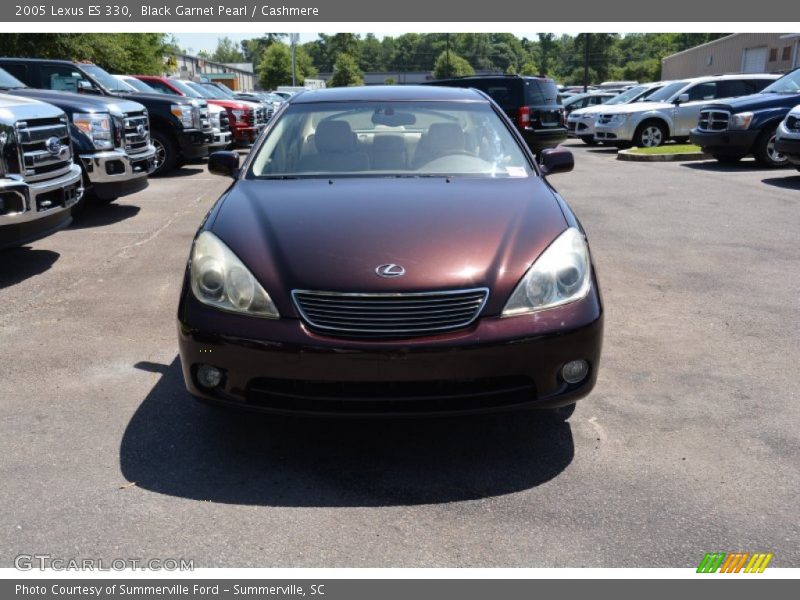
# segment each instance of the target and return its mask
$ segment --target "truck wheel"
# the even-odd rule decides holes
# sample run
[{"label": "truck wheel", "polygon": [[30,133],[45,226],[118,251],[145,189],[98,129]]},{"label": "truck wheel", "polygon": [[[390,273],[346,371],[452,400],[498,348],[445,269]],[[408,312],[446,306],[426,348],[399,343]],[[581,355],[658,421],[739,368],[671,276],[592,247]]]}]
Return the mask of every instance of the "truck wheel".
[{"label": "truck wheel", "polygon": [[592,146],[597,144],[597,142],[594,138],[593,136],[580,136],[581,141],[586,144]]},{"label": "truck wheel", "polygon": [[738,163],[745,156],[741,155],[712,155],[714,159],[723,164],[730,164],[730,165]]},{"label": "truck wheel", "polygon": [[175,168],[178,158],[178,154],[177,147],[172,137],[159,130],[154,130],[151,134],[151,140],[156,150],[154,161],[155,168],[150,176],[161,176],[171,171]]},{"label": "truck wheel", "polygon": [[776,168],[782,167],[788,165],[788,158],[775,150],[776,126],[762,132],[755,144],[753,153],[757,162],[765,166]]},{"label": "truck wheel", "polygon": [[668,138],[668,134],[665,127],[659,122],[651,120],[643,123],[636,129],[633,140],[635,146],[648,148],[661,146]]}]

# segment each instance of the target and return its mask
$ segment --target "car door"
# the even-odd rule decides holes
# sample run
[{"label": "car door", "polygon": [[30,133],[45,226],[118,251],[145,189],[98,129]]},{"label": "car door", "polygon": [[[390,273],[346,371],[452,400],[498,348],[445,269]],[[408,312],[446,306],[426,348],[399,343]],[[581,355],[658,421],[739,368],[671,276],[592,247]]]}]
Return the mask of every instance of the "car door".
[{"label": "car door", "polygon": [[682,94],[688,94],[688,101],[676,104],[673,110],[673,137],[683,137],[688,136],[692,128],[696,126],[702,106],[709,102],[718,98],[719,90],[719,81],[707,81],[694,84],[688,89],[684,90]]}]

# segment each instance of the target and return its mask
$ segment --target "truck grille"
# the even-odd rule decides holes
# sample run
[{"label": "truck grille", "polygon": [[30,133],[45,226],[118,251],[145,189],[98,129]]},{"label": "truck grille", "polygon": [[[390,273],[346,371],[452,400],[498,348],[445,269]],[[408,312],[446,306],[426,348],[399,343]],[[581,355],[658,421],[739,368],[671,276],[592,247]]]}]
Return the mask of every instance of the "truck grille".
[{"label": "truck grille", "polygon": [[129,155],[133,155],[144,152],[148,149],[150,134],[150,128],[148,116],[145,111],[138,111],[126,113],[123,120],[124,124],[125,138],[125,150]]},{"label": "truck grille", "polygon": [[210,130],[212,128],[212,124],[210,119],[209,112],[207,106],[205,107],[199,107],[199,128],[204,131]]},{"label": "truck grille", "polygon": [[261,107],[248,112],[248,124],[258,127],[266,124],[267,120],[267,113],[265,108]]},{"label": "truck grille", "polygon": [[727,130],[730,117],[730,113],[724,111],[704,110],[700,113],[698,123],[698,130],[711,132],[716,131],[723,131]]},{"label": "truck grille", "polygon": [[16,124],[19,153],[19,172],[27,182],[34,182],[51,179],[68,173],[72,165],[72,149],[67,124],[56,117],[49,119],[33,119]]},{"label": "truck grille", "polygon": [[423,335],[467,327],[477,318],[488,297],[488,289],[476,289],[440,292],[412,293],[345,293],[293,290],[292,295],[296,306],[302,318],[311,328],[320,332],[350,337],[403,337]]}]

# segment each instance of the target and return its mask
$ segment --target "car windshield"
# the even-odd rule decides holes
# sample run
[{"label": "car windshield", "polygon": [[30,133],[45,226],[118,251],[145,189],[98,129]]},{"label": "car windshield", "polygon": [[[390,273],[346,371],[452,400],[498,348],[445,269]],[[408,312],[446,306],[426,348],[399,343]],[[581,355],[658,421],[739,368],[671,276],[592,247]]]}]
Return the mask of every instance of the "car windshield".
[{"label": "car windshield", "polygon": [[639,85],[641,86],[636,86],[622,93],[607,100],[604,104],[609,105],[626,104],[634,100],[647,90],[649,86]]},{"label": "car windshield", "polygon": [[230,99],[235,99],[235,95],[230,89],[223,85],[218,85],[210,83],[208,84],[202,84],[208,88],[212,88],[218,93],[222,95],[221,98]]},{"label": "car windshield", "polygon": [[374,102],[361,101],[340,103],[302,103],[291,105],[272,128],[257,152],[249,176],[264,178],[284,178],[336,176],[444,176],[527,177],[533,173],[524,152],[490,105],[482,102],[448,102],[432,101]]},{"label": "car windshield", "polygon": [[186,85],[192,89],[199,97],[207,99],[214,99],[217,98],[210,93],[206,91],[206,87],[197,83],[193,82],[186,82]]},{"label": "car windshield", "polygon": [[113,92],[121,92],[125,93],[131,91],[129,86],[125,83],[117,79],[99,66],[88,64],[83,64],[79,66],[94,79],[103,87],[107,90]]},{"label": "car windshield", "polygon": [[197,84],[193,84],[192,87],[197,90],[202,94],[206,94],[202,97],[206,98],[228,100],[229,98],[223,94],[223,92],[213,85],[208,85],[199,83]]},{"label": "car windshield", "polygon": [[3,69],[0,69],[0,89],[12,89],[28,87],[24,83],[20,81]]},{"label": "car windshield", "polygon": [[137,91],[145,93],[157,93],[157,91],[142,81],[133,77],[127,77],[122,80]]},{"label": "car windshield", "polygon": [[769,93],[792,94],[800,93],[800,69],[798,69],[773,82],[763,90],[762,93]]},{"label": "car windshield", "polygon": [[662,88],[648,97],[646,101],[653,102],[663,102],[668,101],[677,93],[685,87],[689,83],[686,81],[677,81],[666,85]]},{"label": "car windshield", "polygon": [[177,79],[169,79],[169,83],[175,88],[180,91],[184,95],[189,97],[198,98],[202,98],[204,97],[195,89],[189,85],[185,82]]}]

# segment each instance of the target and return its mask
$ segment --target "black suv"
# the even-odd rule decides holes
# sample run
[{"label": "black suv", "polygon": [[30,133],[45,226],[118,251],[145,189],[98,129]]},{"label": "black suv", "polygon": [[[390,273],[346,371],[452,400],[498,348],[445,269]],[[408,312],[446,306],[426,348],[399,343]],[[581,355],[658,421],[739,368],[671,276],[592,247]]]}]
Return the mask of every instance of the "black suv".
[{"label": "black suv", "polygon": [[[142,116],[143,121],[149,116],[150,138],[156,150],[154,175],[160,175],[190,160],[207,157],[209,144],[213,143],[214,134],[208,118],[207,109],[192,99],[155,93],[151,94],[135,91],[109,74],[99,66],[89,63],[60,60],[24,58],[0,58],[0,66],[32,88],[67,91],[129,100],[140,103],[146,108],[147,114]],[[131,130],[126,136],[137,133]]]},{"label": "black suv", "polygon": [[555,82],[548,77],[515,76],[477,76],[438,80],[426,83],[429,85],[474,88],[484,92],[494,100],[517,126],[531,150],[537,153],[543,149],[555,147],[567,139],[566,119]]}]

